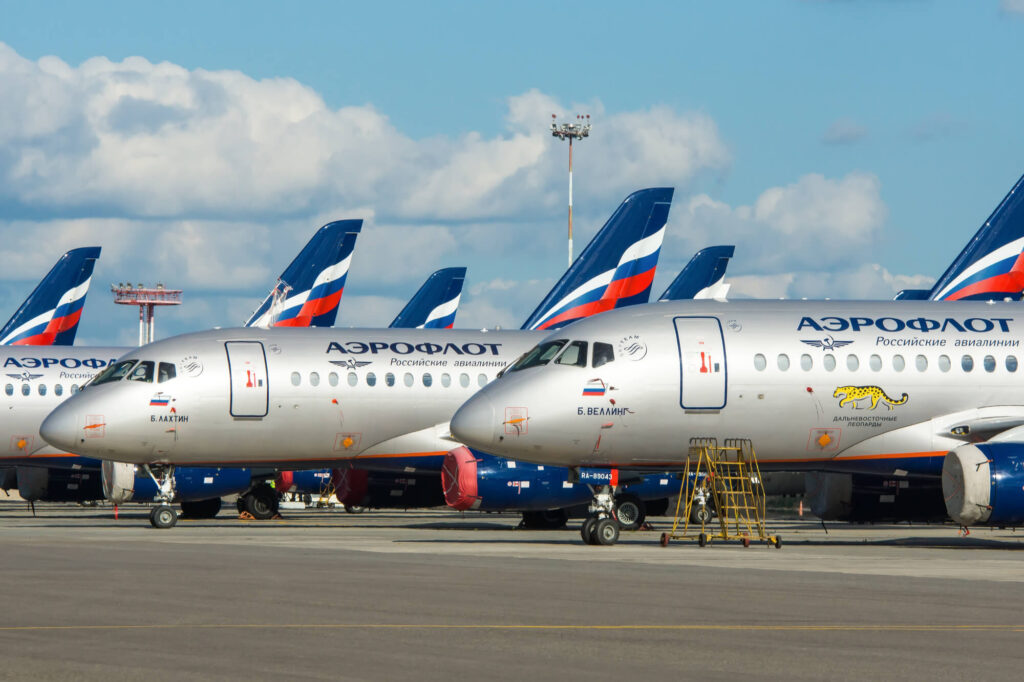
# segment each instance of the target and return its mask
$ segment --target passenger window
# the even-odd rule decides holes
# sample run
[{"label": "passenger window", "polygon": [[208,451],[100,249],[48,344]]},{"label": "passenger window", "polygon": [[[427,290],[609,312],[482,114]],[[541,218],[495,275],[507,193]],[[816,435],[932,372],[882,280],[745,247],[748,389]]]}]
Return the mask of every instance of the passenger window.
[{"label": "passenger window", "polygon": [[429,387],[432,386],[432,375],[429,373],[424,373],[422,377],[422,382],[425,387]]},{"label": "passenger window", "polygon": [[985,371],[990,373],[995,371],[996,367],[996,361],[994,357],[990,355],[984,357],[983,364]]},{"label": "passenger window", "polygon": [[297,372],[291,372],[291,382],[293,386],[300,386],[301,382],[301,375]]},{"label": "passenger window", "polygon": [[441,376],[441,382],[442,386],[446,388],[451,386],[451,376],[444,372]]},{"label": "passenger window", "polygon": [[42,383],[38,385],[38,394],[41,396],[45,396],[47,391],[46,385]]},{"label": "passenger window", "polygon": [[614,351],[612,345],[599,342],[594,342],[593,361],[593,368],[597,368],[614,361]]},{"label": "passenger window", "polygon": [[388,372],[385,376],[385,382],[386,386],[391,387],[395,386],[395,374]]},{"label": "passenger window", "polygon": [[149,383],[153,383],[154,366],[154,362],[150,361],[142,361],[131,371],[127,378],[132,381],[137,381]]},{"label": "passenger window", "polygon": [[880,371],[882,368],[882,361],[879,355],[873,353],[869,358],[869,366],[872,371]]},{"label": "passenger window", "polygon": [[[319,385],[320,379],[318,372],[311,372],[309,377],[309,381],[310,385],[315,387]],[[355,385],[351,381],[350,379],[350,385]]]},{"label": "passenger window", "polygon": [[63,392],[63,385],[61,384],[56,384],[54,387],[54,392],[56,396],[62,396]]},{"label": "passenger window", "polygon": [[961,366],[964,372],[971,372],[974,366],[973,357],[969,355],[963,355],[961,361]]},{"label": "passenger window", "polygon": [[410,373],[405,373],[403,377],[403,382],[406,387],[412,387],[414,383],[414,376]]},{"label": "passenger window", "polygon": [[328,382],[331,387],[335,387],[338,386],[339,380],[339,375],[335,372],[330,372],[328,376]]},{"label": "passenger window", "polygon": [[70,388],[70,392],[72,395],[78,393],[80,389],[79,385],[75,384],[72,384]]},{"label": "passenger window", "polygon": [[948,372],[951,368],[951,361],[949,357],[945,355],[940,355],[938,359],[938,366],[941,372]]},{"label": "passenger window", "polygon": [[762,371],[766,369],[767,364],[766,357],[762,354],[759,353],[754,355],[754,366],[757,371]]},{"label": "passenger window", "polygon": [[784,354],[779,354],[777,358],[777,365],[780,371],[784,371],[788,370],[790,366],[790,361],[788,355]]},{"label": "passenger window", "polygon": [[1012,355],[1006,356],[1005,365],[1007,372],[1016,372],[1018,368],[1018,361],[1016,357]]},{"label": "passenger window", "polygon": [[813,361],[810,355],[806,354],[802,354],[800,359],[800,363],[801,367],[804,371],[810,371],[813,365]]},{"label": "passenger window", "polygon": [[7,396],[12,396],[14,393],[14,387],[12,384],[8,383],[5,387],[5,392]]},{"label": "passenger window", "polygon": [[928,366],[928,360],[926,356],[922,355],[916,355],[915,361],[916,367],[918,371],[923,372],[927,370]]},{"label": "passenger window", "polygon": [[482,373],[478,375],[478,386],[483,387],[487,384],[488,380],[486,374]]},{"label": "passenger window", "polygon": [[892,358],[893,369],[898,372],[902,372],[905,368],[906,364],[905,360],[902,355],[897,354]]},{"label": "passenger window", "polygon": [[470,378],[468,374],[462,373],[460,376],[460,385],[464,388],[469,387],[470,382]]},{"label": "passenger window", "polygon": [[21,391],[23,396],[27,396],[30,395],[30,386],[28,383],[24,383],[23,382]]},{"label": "passenger window", "polygon": [[847,366],[850,371],[856,371],[859,367],[859,358],[855,355],[851,354],[847,356]]},{"label": "passenger window", "polygon": [[560,349],[567,343],[568,339],[561,339],[552,341],[543,342],[530,351],[517,362],[509,368],[509,371],[517,371],[532,367],[545,365],[553,359]]},{"label": "passenger window", "polygon": [[158,383],[163,383],[171,380],[176,377],[176,365],[170,363],[160,362],[158,366]]},{"label": "passenger window", "polygon": [[823,365],[826,370],[830,372],[835,370],[837,364],[835,356],[831,354],[826,354],[823,359]]},{"label": "passenger window", "polygon": [[574,341],[569,344],[565,348],[555,361],[556,364],[575,366],[585,368],[587,365],[587,359],[588,343],[584,341]]},{"label": "passenger window", "polygon": [[94,385],[121,380],[135,364],[136,360],[125,360],[109,366],[96,376],[90,384]]},{"label": "passenger window", "polygon": [[375,386],[376,382],[376,378],[375,373],[371,372],[367,372],[366,377],[365,376],[367,385],[371,387]]},{"label": "passenger window", "polygon": [[353,372],[349,372],[347,376],[347,382],[350,387],[355,387],[358,383],[358,375]]}]

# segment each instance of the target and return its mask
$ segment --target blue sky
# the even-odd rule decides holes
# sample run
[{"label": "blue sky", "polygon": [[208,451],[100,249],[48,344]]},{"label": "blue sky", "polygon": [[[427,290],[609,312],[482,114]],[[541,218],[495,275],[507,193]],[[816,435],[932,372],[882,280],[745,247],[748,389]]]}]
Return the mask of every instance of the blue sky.
[{"label": "blue sky", "polygon": [[[1017,71],[1024,60],[1024,2],[808,1],[789,2],[487,3],[186,2],[168,3],[0,2],[0,87],[20,108],[0,116],[0,228],[8,270],[0,275],[0,302],[12,311],[39,275],[63,251],[91,238],[105,247],[81,333],[90,342],[129,342],[136,333],[131,314],[107,302],[106,282],[161,277],[186,289],[188,304],[157,319],[161,334],[242,321],[318,224],[332,218],[369,216],[347,287],[341,324],[385,324],[432,268],[463,263],[470,267],[459,325],[516,324],[527,315],[564,265],[565,150],[544,134],[549,113],[593,113],[594,136],[578,147],[576,198],[580,238],[589,237],[629,191],[652,184],[678,188],[656,288],[664,286],[697,247],[732,241],[739,247],[729,272],[740,295],[877,297],[938,275],[1024,170],[1024,94]],[[242,118],[250,132],[232,136]]]}]

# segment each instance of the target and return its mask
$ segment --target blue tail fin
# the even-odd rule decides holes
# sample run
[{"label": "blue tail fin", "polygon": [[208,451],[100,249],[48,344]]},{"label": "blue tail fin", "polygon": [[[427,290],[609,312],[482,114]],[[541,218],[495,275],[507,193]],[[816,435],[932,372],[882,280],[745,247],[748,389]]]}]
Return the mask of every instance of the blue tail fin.
[{"label": "blue tail fin", "polygon": [[969,300],[973,299],[996,300],[1005,298],[1020,299],[1024,290],[1024,177],[1021,177],[956,259],[932,288],[929,300]]},{"label": "blue tail fin", "polygon": [[522,329],[556,329],[575,321],[610,309],[648,302],[673,194],[673,188],[653,188],[634,192],[624,201],[523,325]]},{"label": "blue tail fin", "polygon": [[362,226],[362,220],[343,220],[329,223],[320,228],[279,278],[278,282],[264,301],[245,324],[246,327],[292,326],[297,327],[329,327],[334,324],[356,240]]},{"label": "blue tail fin", "polygon": [[733,245],[712,246],[698,251],[682,270],[658,300],[663,301],[705,298],[725,298],[729,287],[723,281],[729,260],[733,257],[735,249]]},{"label": "blue tail fin", "polygon": [[453,327],[460,299],[466,272],[466,267],[453,267],[439,270],[430,275],[414,296],[388,327],[395,328],[444,328],[449,329]]},{"label": "blue tail fin", "polygon": [[73,345],[95,263],[100,254],[101,247],[85,247],[70,251],[63,255],[0,331],[0,345]]}]

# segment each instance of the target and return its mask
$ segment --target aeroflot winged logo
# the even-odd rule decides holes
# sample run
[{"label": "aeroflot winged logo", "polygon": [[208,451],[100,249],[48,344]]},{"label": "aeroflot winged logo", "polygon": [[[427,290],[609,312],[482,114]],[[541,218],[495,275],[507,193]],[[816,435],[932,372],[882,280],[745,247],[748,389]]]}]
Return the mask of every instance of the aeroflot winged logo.
[{"label": "aeroflot winged logo", "polygon": [[836,340],[830,335],[821,340],[807,339],[800,340],[804,343],[810,346],[822,349],[826,351],[832,351],[844,347],[853,343],[853,340]]},{"label": "aeroflot winged logo", "polygon": [[26,371],[24,371],[19,374],[8,373],[7,376],[11,378],[16,380],[20,380],[24,382],[28,382],[43,376],[42,374],[32,374]]}]

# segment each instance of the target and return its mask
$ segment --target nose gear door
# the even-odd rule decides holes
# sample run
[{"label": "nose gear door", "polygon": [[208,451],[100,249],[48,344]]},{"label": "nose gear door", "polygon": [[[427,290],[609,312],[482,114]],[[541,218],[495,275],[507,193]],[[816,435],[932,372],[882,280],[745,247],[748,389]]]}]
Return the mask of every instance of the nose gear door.
[{"label": "nose gear door", "polygon": [[677,337],[680,362],[680,406],[685,409],[722,409],[726,403],[727,372],[723,336],[720,321],[713,317],[675,317],[674,321]]},{"label": "nose gear door", "polygon": [[230,380],[230,414],[234,417],[263,417],[267,415],[269,402],[266,358],[263,343],[256,341],[231,341],[225,342]]}]

